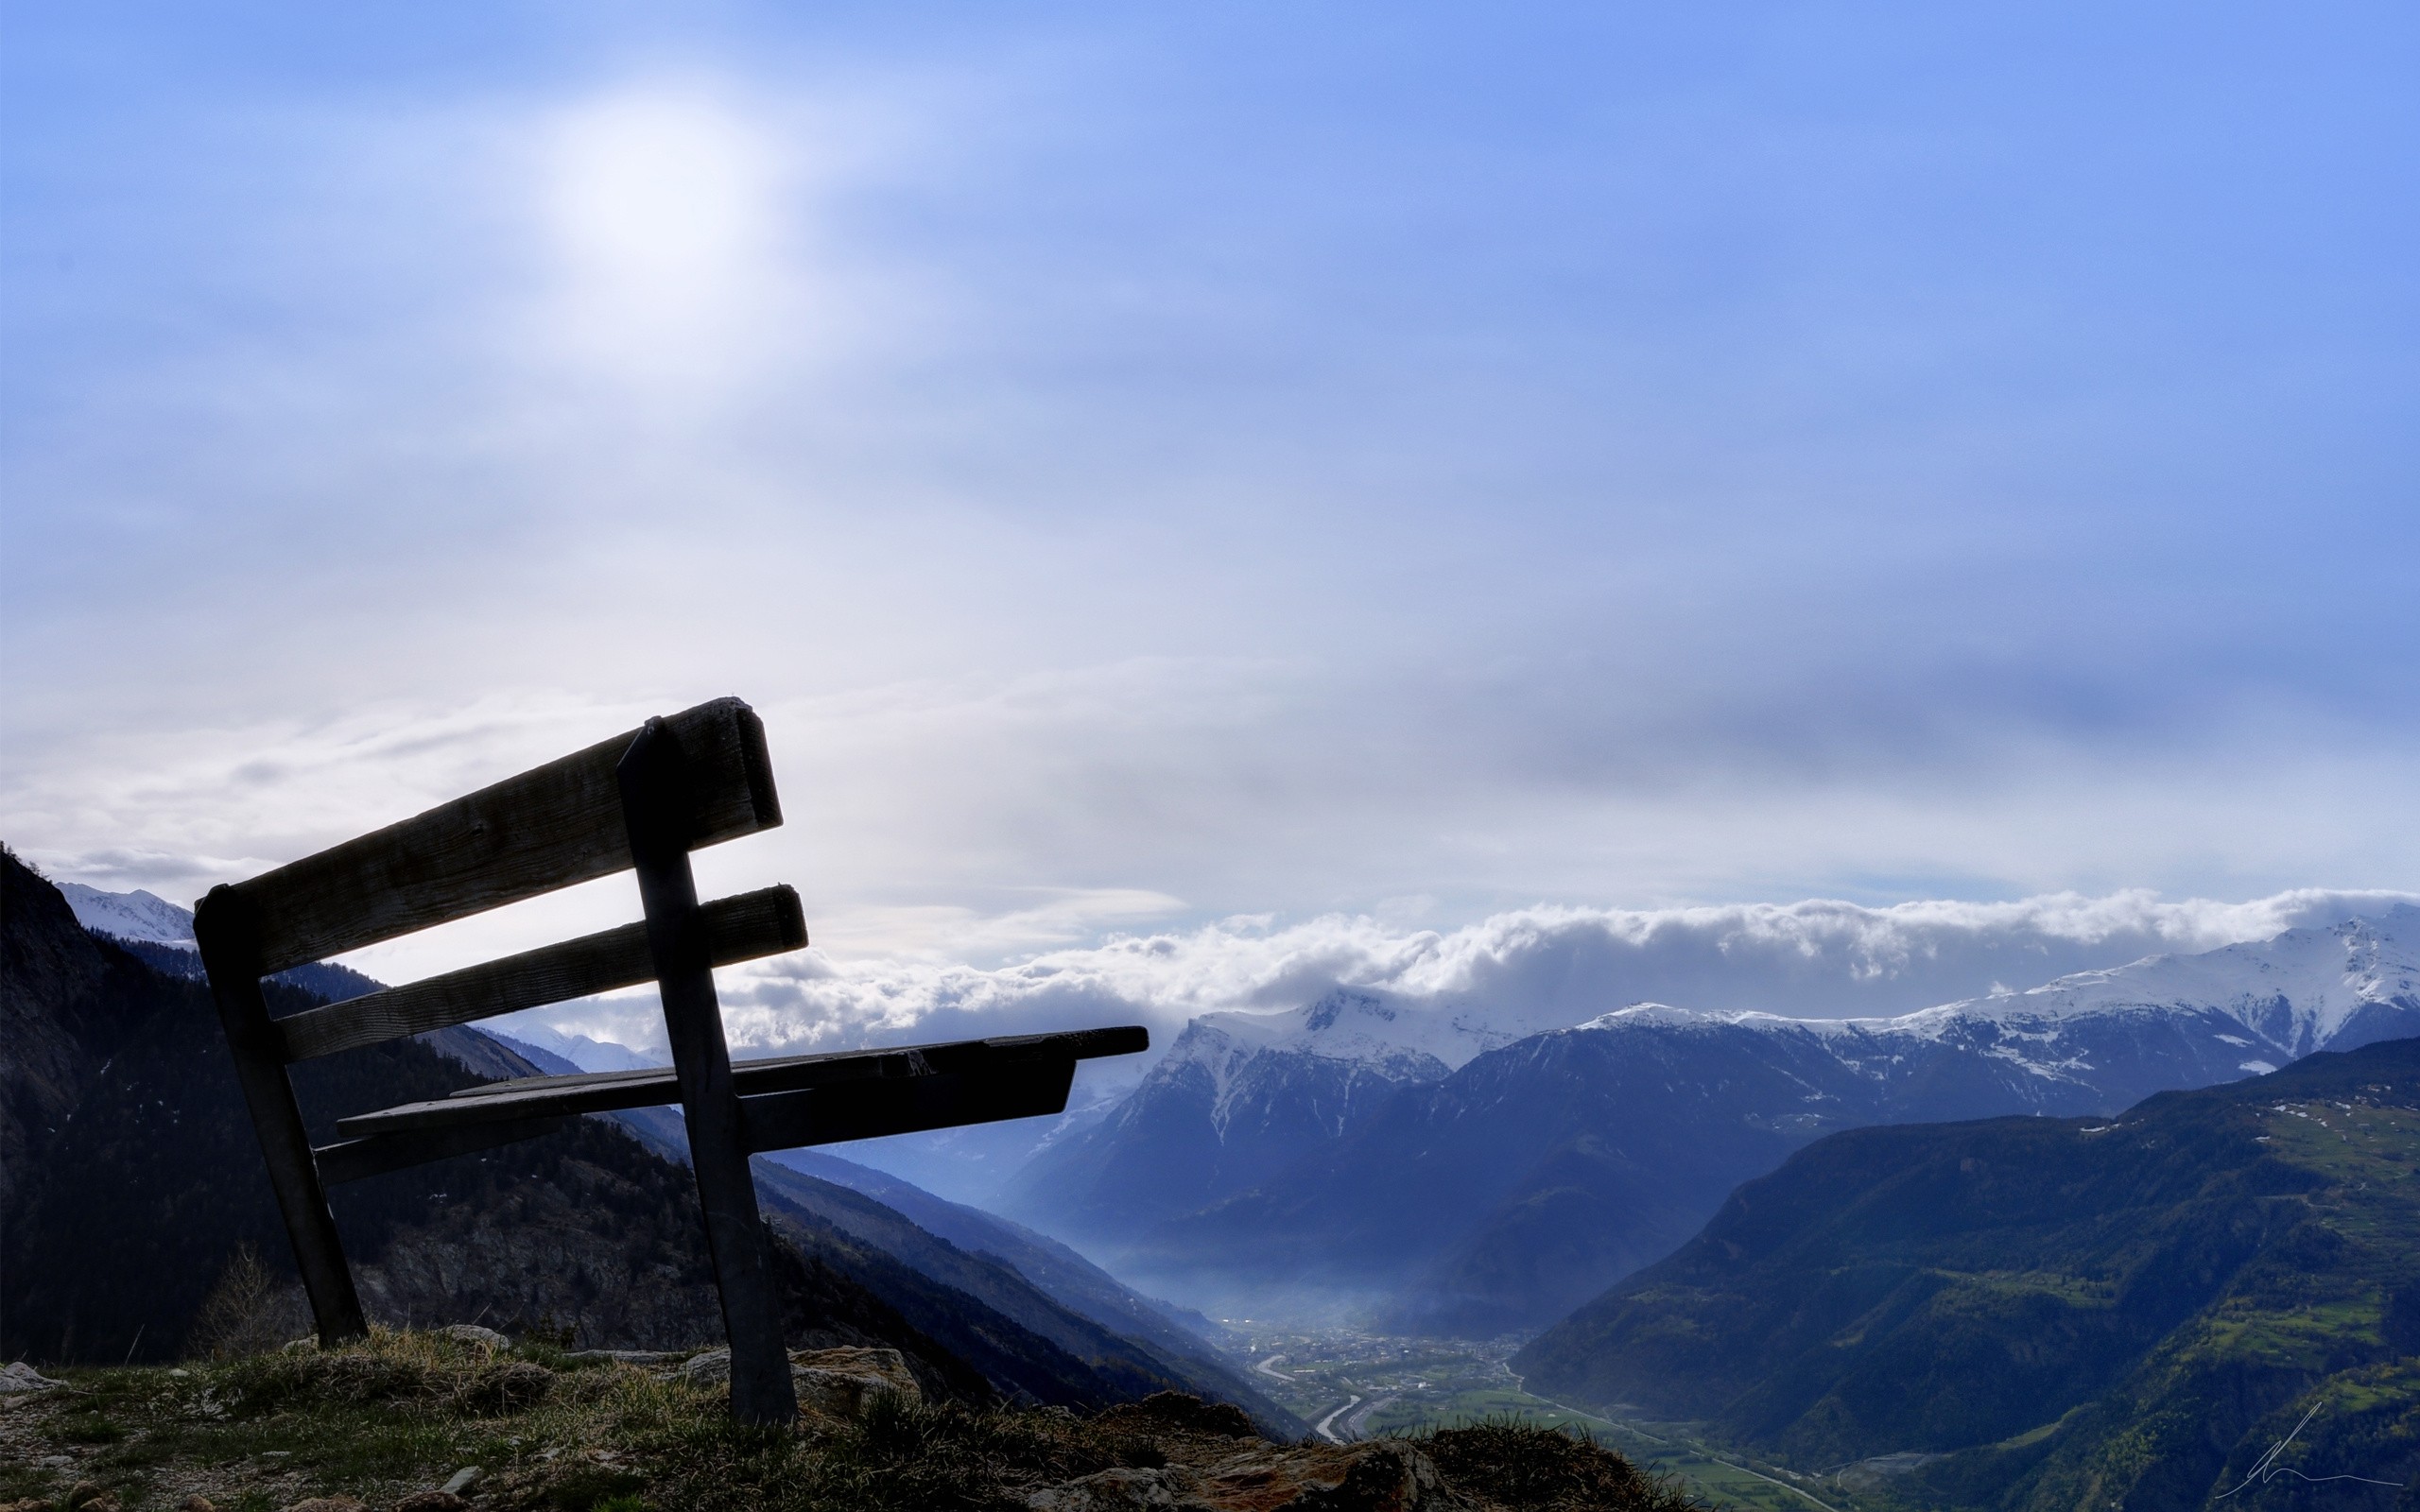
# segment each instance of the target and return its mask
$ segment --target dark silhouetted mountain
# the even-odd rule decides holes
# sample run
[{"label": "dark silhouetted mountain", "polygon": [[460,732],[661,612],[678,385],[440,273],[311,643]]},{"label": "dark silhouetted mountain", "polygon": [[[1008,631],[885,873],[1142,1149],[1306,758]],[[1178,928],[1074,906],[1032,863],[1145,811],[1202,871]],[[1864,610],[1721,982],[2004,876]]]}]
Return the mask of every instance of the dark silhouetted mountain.
[{"label": "dark silhouetted mountain", "polygon": [[2277,1465],[2292,1471],[2229,1504],[2394,1507],[2399,1491],[2348,1481],[2314,1486],[2293,1477],[2344,1474],[2394,1483],[2420,1481],[2420,1039],[2309,1057],[2255,1081],[2152,1097],[2115,1120],[2026,1118],[1856,1130],[1825,1138],[1737,1192],[1692,1242],[1547,1332],[1513,1360],[1533,1390],[1658,1420],[1687,1420],[1805,1472],[1872,1461],[1849,1481],[1878,1504],[1933,1508],[2204,1507],[2253,1474],[2264,1452],[2317,1409]]},{"label": "dark silhouetted mountain", "polygon": [[[201,1300],[242,1246],[292,1285],[287,1248],[205,984],[157,971],[78,925],[55,889],[9,855],[0,855],[0,1005],[8,1016],[0,1063],[10,1116],[12,1186],[0,1214],[0,1269],[8,1278],[0,1352],[54,1361],[173,1358],[184,1346]],[[721,1332],[690,1176],[604,1119],[585,1119],[550,1137],[335,1188],[331,1199],[369,1312],[381,1322],[482,1321],[510,1330],[567,1331],[587,1345],[677,1347],[716,1339]],[[794,1345],[885,1344],[901,1349],[926,1389],[943,1400],[1011,1398],[1092,1409],[1170,1384],[1101,1330],[1099,1368],[1005,1314],[799,1209],[782,1212],[776,1268]],[[316,1138],[326,1140],[337,1117],[391,1103],[442,1096],[481,1078],[433,1045],[404,1040],[298,1064],[296,1091]],[[525,1075],[539,1068],[466,1028],[430,1037],[470,1061]],[[296,1012],[323,999],[274,979],[265,986],[274,1014]]]}]

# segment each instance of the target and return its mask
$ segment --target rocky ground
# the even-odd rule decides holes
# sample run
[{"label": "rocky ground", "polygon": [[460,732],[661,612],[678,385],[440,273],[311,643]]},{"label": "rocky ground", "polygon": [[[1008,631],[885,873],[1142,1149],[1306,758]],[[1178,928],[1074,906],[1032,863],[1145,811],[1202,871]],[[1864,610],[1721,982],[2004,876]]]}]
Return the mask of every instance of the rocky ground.
[{"label": "rocky ground", "polygon": [[1238,1410],[1167,1394],[1086,1418],[1057,1409],[980,1412],[924,1402],[901,1361],[889,1349],[831,1349],[792,1356],[803,1406],[796,1431],[749,1430],[730,1421],[723,1352],[566,1352],[471,1329],[378,1335],[337,1350],[307,1348],[168,1368],[70,1370],[52,1383],[14,1366],[0,1389],[0,1512],[928,1512],[955,1508],[1022,1512],[1682,1512],[1693,1503],[1599,1446],[1546,1430],[1499,1423],[1348,1445],[1282,1445],[1262,1440]]}]

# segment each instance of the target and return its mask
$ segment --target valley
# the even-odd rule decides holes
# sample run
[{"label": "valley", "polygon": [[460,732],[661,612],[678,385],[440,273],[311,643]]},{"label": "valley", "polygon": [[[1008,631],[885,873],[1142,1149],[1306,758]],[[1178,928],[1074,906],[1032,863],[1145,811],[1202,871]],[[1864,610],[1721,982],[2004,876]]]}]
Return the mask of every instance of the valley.
[{"label": "valley", "polygon": [[1856,1512],[1857,1503],[1830,1477],[1808,1476],[1701,1441],[1694,1425],[1631,1421],[1606,1417],[1532,1394],[1508,1363],[1521,1340],[1477,1341],[1387,1336],[1350,1329],[1292,1329],[1236,1319],[1228,1323],[1252,1355],[1254,1376],[1270,1397],[1338,1440],[1405,1435],[1505,1419],[1582,1435],[1619,1452],[1650,1473],[1669,1478],[1703,1503],[1760,1512]]}]

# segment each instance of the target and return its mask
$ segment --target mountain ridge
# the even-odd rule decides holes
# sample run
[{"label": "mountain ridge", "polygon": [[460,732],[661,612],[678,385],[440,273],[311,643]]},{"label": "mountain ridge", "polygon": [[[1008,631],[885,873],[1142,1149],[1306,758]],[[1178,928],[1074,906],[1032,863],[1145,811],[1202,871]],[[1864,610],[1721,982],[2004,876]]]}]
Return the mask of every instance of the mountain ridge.
[{"label": "mountain ridge", "polygon": [[[1512,1359],[1533,1388],[1640,1418],[1702,1422],[1711,1435],[1806,1473],[1830,1473],[1847,1461],[1882,1464],[1844,1487],[1874,1506],[2040,1512],[2083,1504],[2149,1509],[2205,1505],[2256,1480],[2262,1454],[2312,1412],[2286,1463],[2295,1474],[2357,1473],[2374,1482],[2420,1483],[2420,1038],[2308,1056],[2278,1073],[2225,1086],[2155,1094],[2113,1118],[2014,1118],[1854,1129],[1824,1138],[1736,1192],[1690,1242],[1550,1328]],[[2330,1485],[2327,1505],[2409,1506],[2391,1486]],[[2255,1500],[2302,1506],[2311,1488],[2289,1482]]]},{"label": "mountain ridge", "polygon": [[[2255,1075],[2309,1050],[2420,1031],[2420,909],[2402,907],[2194,955],[2167,955],[1884,1019],[1808,1020],[1760,1012],[1634,1005],[1481,1052],[1443,1074],[1385,1085],[1348,1118],[1330,1118],[1357,1072],[1302,1010],[1230,1060],[1226,1086],[1173,1052],[1124,1106],[1021,1180],[1018,1211],[1047,1228],[1065,1227],[1142,1283],[1186,1300],[1242,1310],[1300,1298],[1406,1331],[1489,1333],[1541,1326],[1688,1238],[1737,1182],[1772,1169],[1797,1146],[1841,1126],[2025,1112],[2113,1112],[2152,1092]],[[1208,1113],[1217,1096],[1288,1137],[1234,1143]],[[1363,1038],[1384,1037],[1392,1005],[1372,996],[1361,1010]]]}]

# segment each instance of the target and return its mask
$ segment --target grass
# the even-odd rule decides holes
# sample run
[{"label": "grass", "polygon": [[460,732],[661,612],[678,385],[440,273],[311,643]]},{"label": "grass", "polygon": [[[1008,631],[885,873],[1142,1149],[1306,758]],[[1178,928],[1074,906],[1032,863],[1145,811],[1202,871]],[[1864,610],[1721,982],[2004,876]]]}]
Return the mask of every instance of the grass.
[{"label": "grass", "polygon": [[[129,1512],[172,1507],[198,1491],[225,1512],[268,1512],[313,1495],[350,1494],[379,1509],[471,1464],[483,1467],[482,1512],[986,1512],[1022,1507],[1027,1491],[1115,1468],[1147,1469],[1251,1450],[1238,1416],[1211,1429],[1123,1407],[1089,1419],[1060,1409],[975,1411],[879,1398],[860,1420],[805,1415],[797,1430],[750,1428],[731,1420],[724,1393],[629,1366],[571,1361],[544,1349],[497,1354],[438,1335],[381,1332],[360,1345],[271,1354],[182,1368],[65,1370],[71,1391],[21,1401],[0,1414],[0,1500],[61,1497],[72,1481],[91,1480],[117,1495]],[[1413,1439],[1452,1482],[1505,1512],[1678,1512],[1694,1504],[1683,1491],[1585,1438],[1502,1420],[1426,1432]]]}]

